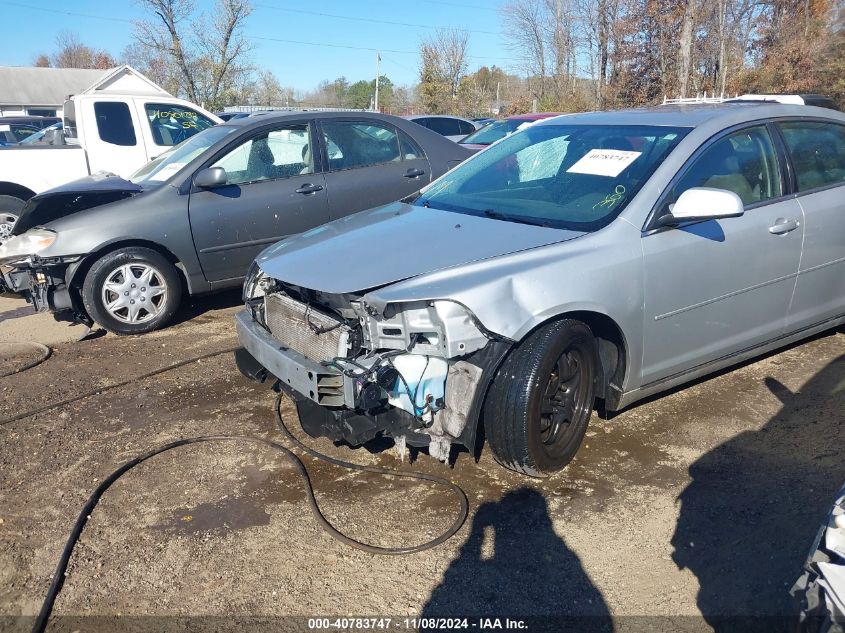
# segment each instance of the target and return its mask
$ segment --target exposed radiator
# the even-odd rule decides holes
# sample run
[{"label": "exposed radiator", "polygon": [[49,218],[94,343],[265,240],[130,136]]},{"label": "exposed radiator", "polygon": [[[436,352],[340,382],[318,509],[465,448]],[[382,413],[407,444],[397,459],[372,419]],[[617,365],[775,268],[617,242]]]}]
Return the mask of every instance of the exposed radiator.
[{"label": "exposed radiator", "polygon": [[346,357],[348,352],[350,328],[343,322],[309,308],[304,304],[284,295],[274,293],[265,296],[265,313],[266,325],[274,337],[283,345],[317,362],[328,360],[339,356]]}]

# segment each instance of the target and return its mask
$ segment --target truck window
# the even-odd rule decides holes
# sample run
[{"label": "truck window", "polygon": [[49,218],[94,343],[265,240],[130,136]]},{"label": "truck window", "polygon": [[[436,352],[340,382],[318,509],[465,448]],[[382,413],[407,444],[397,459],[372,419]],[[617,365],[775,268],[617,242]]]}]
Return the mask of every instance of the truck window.
[{"label": "truck window", "polygon": [[137,142],[128,104],[124,102],[108,101],[104,102],[95,102],[94,109],[99,137],[103,142],[121,146],[135,146]]},{"label": "truck window", "polygon": [[197,133],[215,125],[212,120],[189,108],[175,104],[147,103],[145,108],[154,142],[160,146],[172,146],[178,144]]}]

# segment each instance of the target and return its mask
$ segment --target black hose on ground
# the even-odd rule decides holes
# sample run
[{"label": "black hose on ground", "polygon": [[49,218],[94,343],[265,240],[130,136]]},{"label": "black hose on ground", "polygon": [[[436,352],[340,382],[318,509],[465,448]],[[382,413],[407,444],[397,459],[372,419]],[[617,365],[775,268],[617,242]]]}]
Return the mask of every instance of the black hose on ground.
[{"label": "black hose on ground", "polygon": [[63,406],[121,387],[182,367],[189,364],[220,355],[233,352],[239,347],[235,346],[222,350],[208,353],[171,364],[159,369],[126,380],[100,387],[66,399],[29,410],[7,418],[0,419],[0,426],[4,425]]},{"label": "black hose on ground", "polygon": [[22,366],[9,370],[4,370],[0,371],[0,378],[4,378],[24,371],[40,364],[49,358],[53,351],[47,346],[37,342],[30,341],[18,343],[2,343],[6,346],[29,346],[35,348],[39,353],[39,358],[29,362]]},{"label": "black hose on ground", "polygon": [[61,590],[72,553],[91,514],[102,496],[121,476],[134,467],[155,456],[182,446],[207,442],[246,442],[266,446],[283,454],[294,466],[304,485],[311,511],[320,526],[333,538],[342,543],[369,553],[384,555],[406,555],[430,549],[446,541],[460,529],[467,518],[469,509],[467,495],[458,485],[442,477],[418,472],[406,472],[351,463],[325,455],[305,445],[293,435],[284,423],[281,413],[281,393],[275,398],[274,411],[278,429],[286,438],[313,458],[351,470],[428,481],[448,487],[458,498],[460,507],[457,518],[448,529],[435,538],[420,544],[401,547],[383,547],[364,543],[345,535],[331,524],[320,510],[308,472],[302,460],[288,448],[278,443],[257,437],[216,435],[195,437],[175,441],[149,451],[125,463],[109,475],[93,492],[80,513],[66,542],[41,609],[32,629],[33,633],[44,633],[56,599]]}]

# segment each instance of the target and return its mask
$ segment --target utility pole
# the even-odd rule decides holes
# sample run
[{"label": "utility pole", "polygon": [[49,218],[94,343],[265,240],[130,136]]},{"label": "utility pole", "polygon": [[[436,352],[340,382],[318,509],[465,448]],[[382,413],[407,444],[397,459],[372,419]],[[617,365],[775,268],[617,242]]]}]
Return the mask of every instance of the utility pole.
[{"label": "utility pole", "polygon": [[379,110],[379,91],[380,69],[380,53],[377,52],[376,72],[375,83],[374,108],[377,113]]}]

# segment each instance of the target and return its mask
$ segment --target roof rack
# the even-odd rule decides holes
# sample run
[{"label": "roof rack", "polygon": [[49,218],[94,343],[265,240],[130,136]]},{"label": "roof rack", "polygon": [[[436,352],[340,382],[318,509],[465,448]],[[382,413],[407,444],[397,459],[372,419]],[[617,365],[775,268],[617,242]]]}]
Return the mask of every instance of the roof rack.
[{"label": "roof rack", "polygon": [[664,97],[662,105],[691,104],[722,103],[731,97],[718,96],[708,96],[706,92],[702,95],[698,95],[694,97],[687,97],[669,98],[665,96]]}]

